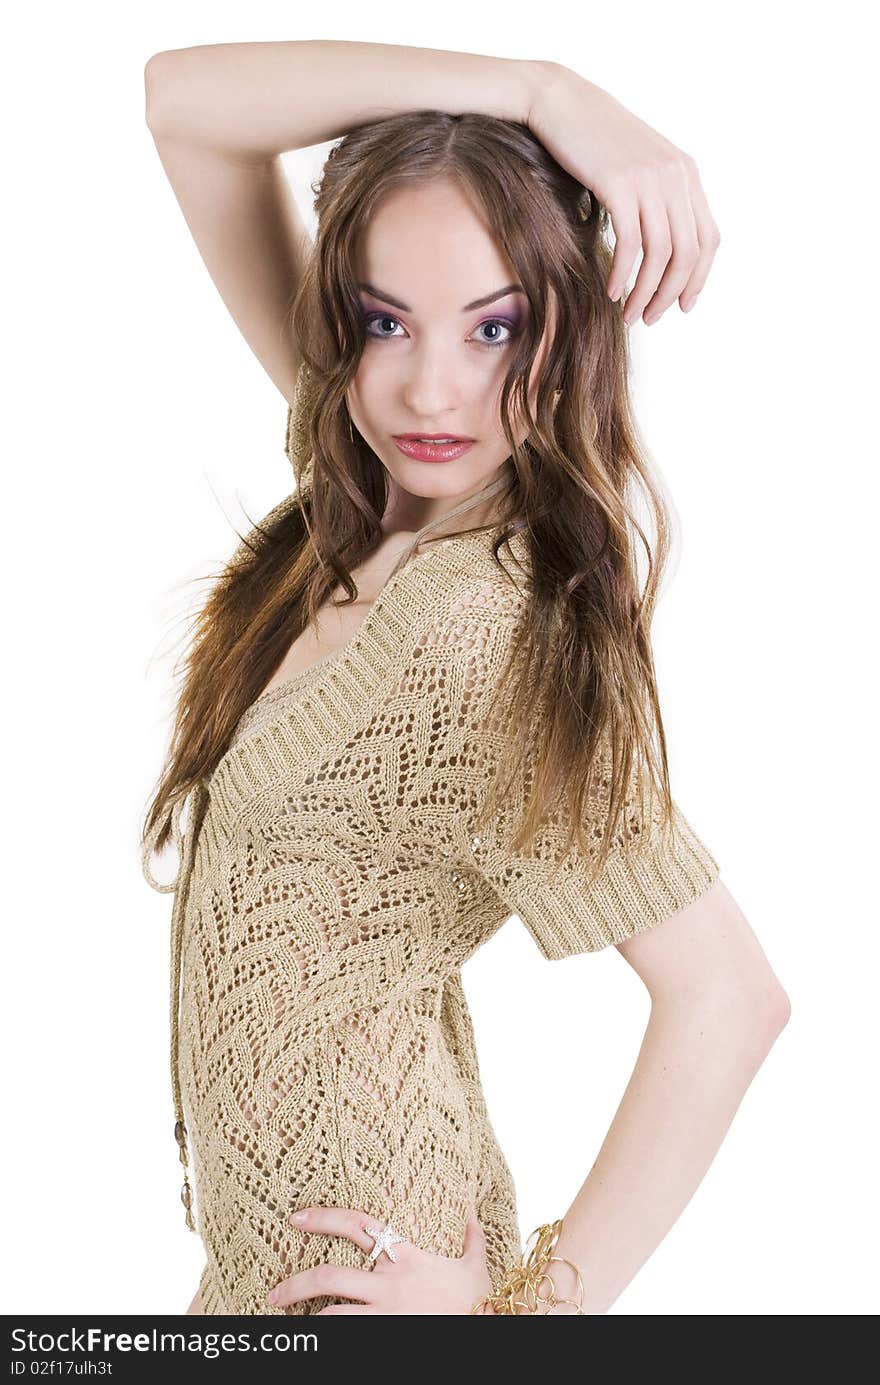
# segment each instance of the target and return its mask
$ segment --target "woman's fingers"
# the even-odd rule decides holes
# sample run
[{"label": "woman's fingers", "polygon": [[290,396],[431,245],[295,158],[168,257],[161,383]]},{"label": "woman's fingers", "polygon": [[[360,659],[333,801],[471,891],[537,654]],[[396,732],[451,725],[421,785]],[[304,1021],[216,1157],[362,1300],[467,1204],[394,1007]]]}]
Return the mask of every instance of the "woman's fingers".
[{"label": "woman's fingers", "polygon": [[293,1303],[325,1295],[370,1302],[374,1300],[379,1281],[371,1270],[365,1270],[329,1263],[325,1263],[310,1268],[280,1282],[266,1298],[274,1306],[287,1306]]},{"label": "woman's fingers", "polygon": [[[330,1263],[320,1264],[280,1282],[267,1296],[267,1301],[275,1306],[281,1306],[322,1295],[361,1300],[372,1308],[377,1304],[386,1271],[386,1259],[391,1269],[400,1254],[417,1254],[417,1248],[393,1235],[390,1242],[394,1261],[382,1253],[375,1262],[365,1261],[366,1268],[358,1269]],[[362,1211],[349,1208],[318,1206],[289,1214],[288,1221],[309,1235],[332,1235],[349,1239],[368,1255],[372,1251],[385,1224],[382,1219],[376,1220]],[[374,1227],[376,1235],[370,1234],[366,1227]],[[352,1311],[367,1311],[359,1307]]]},{"label": "woman's fingers", "polygon": [[631,189],[627,187],[617,195],[606,199],[606,206],[610,216],[615,235],[615,243],[611,268],[607,288],[608,294],[612,301],[618,301],[625,288],[641,245],[641,238],[638,203]]},{"label": "woman's fingers", "polygon": [[685,289],[690,282],[700,254],[700,245],[697,225],[686,184],[683,183],[681,194],[672,198],[667,207],[672,253],[655,292],[646,305],[644,313],[644,321],[649,324],[657,320]]},{"label": "woman's fingers", "polygon": [[630,326],[643,314],[646,323],[654,323],[678,297],[682,311],[689,311],[705,283],[722,237],[712,216],[694,163],[685,156],[680,177],[666,176],[660,189],[634,186],[606,202],[615,232],[615,245],[608,285],[609,297],[616,302],[624,290],[636,255],[641,248],[642,260],[636,280],[627,297],[623,320]]},{"label": "woman's fingers", "polygon": [[376,1239],[365,1231],[365,1224],[377,1224],[363,1212],[341,1207],[311,1207],[299,1213],[291,1213],[288,1219],[291,1224],[308,1233],[328,1235],[339,1235],[351,1240],[366,1252],[371,1251]]},{"label": "woman's fingers", "polygon": [[656,290],[673,253],[673,242],[666,207],[660,199],[651,199],[650,202],[640,204],[639,216],[643,257],[636,280],[628,296],[623,316],[629,326],[639,317]]},{"label": "woman's fingers", "polygon": [[689,185],[691,201],[696,223],[699,242],[699,255],[680,301],[681,309],[686,312],[692,307],[707,278],[721,239],[719,229],[710,211],[695,162],[691,160],[689,164],[690,178]]}]

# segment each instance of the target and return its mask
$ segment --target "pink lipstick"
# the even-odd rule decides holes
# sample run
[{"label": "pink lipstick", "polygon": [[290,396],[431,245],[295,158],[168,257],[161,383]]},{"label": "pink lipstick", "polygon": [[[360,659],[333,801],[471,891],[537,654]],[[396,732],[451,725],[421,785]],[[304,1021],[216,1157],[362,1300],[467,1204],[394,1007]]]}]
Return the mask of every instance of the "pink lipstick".
[{"label": "pink lipstick", "polygon": [[394,436],[395,443],[404,454],[418,460],[429,462],[442,462],[454,460],[463,455],[474,443],[475,439],[451,434],[417,434],[410,433]]}]

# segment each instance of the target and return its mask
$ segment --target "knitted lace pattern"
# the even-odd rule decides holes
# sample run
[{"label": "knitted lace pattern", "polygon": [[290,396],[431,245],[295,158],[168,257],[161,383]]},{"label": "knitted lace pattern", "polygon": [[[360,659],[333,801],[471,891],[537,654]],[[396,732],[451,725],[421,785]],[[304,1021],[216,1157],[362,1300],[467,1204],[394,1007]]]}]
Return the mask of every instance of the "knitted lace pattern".
[{"label": "knitted lace pattern", "polygon": [[[358,1209],[430,1252],[459,1256],[468,1215],[475,1210],[485,1231],[493,1292],[522,1251],[513,1180],[488,1115],[460,969],[513,914],[519,917],[545,959],[559,959],[616,944],[681,910],[714,883],[720,868],[676,804],[671,836],[630,805],[599,881],[587,883],[590,858],[575,853],[558,866],[566,824],[561,812],[552,816],[529,852],[514,855],[508,844],[528,785],[510,796],[487,829],[473,825],[504,748],[501,673],[526,602],[527,550],[521,535],[510,541],[515,563],[500,569],[490,549],[491,530],[438,541],[399,564],[357,630],[343,647],[263,694],[245,711],[220,762],[172,815],[180,866],[174,882],[158,885],[148,863],[157,829],[144,841],[144,874],[154,888],[172,892],[171,1063],[175,1118],[186,1125],[195,1197],[194,1218],[207,1257],[199,1289],[206,1314],[312,1314],[339,1299],[324,1295],[282,1309],[267,1306],[264,1295],[281,1279],[326,1261],[366,1269],[367,1255],[347,1238],[306,1233],[287,1220],[292,1209],[323,1204]],[[286,452],[308,488],[308,379],[301,370],[294,405],[288,410]],[[263,527],[300,499],[296,490],[265,516]],[[596,799],[592,828],[602,830],[602,800]]]}]

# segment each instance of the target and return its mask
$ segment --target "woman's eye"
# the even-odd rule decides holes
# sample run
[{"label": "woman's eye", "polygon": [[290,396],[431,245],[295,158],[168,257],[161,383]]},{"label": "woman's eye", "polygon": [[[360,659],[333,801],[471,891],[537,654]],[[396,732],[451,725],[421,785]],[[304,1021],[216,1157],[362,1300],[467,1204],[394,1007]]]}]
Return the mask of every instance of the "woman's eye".
[{"label": "woman's eye", "polygon": [[511,340],[515,333],[513,324],[501,319],[491,319],[481,323],[476,330],[479,331],[485,328],[500,329],[508,333],[508,337],[497,337],[492,340],[484,340],[479,343],[490,347],[506,345]]},{"label": "woman's eye", "polygon": [[[508,344],[515,334],[514,324],[502,319],[490,319],[479,324],[476,331],[491,330],[496,333],[495,339],[482,338],[477,344],[493,348]],[[382,312],[376,312],[365,316],[365,326],[368,335],[377,338],[393,339],[395,333],[377,329],[388,324],[400,326],[399,321],[392,315]],[[508,336],[498,335],[499,329]],[[371,330],[375,326],[377,330]]]},{"label": "woman's eye", "polygon": [[381,337],[391,335],[384,332],[370,332],[369,329],[374,323],[397,323],[397,319],[386,313],[374,313],[369,315],[365,318],[365,322],[369,335]]}]

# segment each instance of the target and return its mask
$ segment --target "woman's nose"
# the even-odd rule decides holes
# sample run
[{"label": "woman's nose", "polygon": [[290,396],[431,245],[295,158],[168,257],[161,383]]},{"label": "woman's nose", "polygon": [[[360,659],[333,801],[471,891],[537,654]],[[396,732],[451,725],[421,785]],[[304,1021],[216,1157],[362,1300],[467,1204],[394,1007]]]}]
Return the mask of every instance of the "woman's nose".
[{"label": "woman's nose", "polygon": [[457,384],[446,375],[441,375],[435,371],[426,371],[409,378],[404,390],[404,399],[411,414],[420,419],[427,427],[432,419],[440,426],[445,416],[454,416],[464,395]]}]

